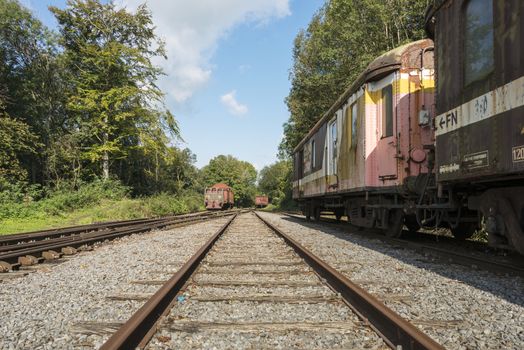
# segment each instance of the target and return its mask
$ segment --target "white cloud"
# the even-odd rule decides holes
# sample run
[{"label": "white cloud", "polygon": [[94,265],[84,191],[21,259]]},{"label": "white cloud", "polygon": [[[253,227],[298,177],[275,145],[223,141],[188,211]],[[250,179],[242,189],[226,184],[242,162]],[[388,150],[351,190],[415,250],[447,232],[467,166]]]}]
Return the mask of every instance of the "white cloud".
[{"label": "white cloud", "polygon": [[221,101],[224,106],[226,106],[229,112],[235,115],[239,115],[239,116],[247,113],[249,108],[245,105],[241,104],[237,101],[235,96],[236,92],[237,91],[233,90],[226,94],[221,96]]},{"label": "white cloud", "polygon": [[242,74],[243,74],[251,69],[251,65],[247,64],[243,64],[238,67],[238,71]]},{"label": "white cloud", "polygon": [[[163,68],[167,74],[159,85],[179,103],[185,102],[199,89],[206,85],[212,74],[212,66],[210,61],[220,39],[227,35],[230,30],[241,23],[249,22],[257,24],[265,23],[274,18],[280,18],[290,15],[289,0],[159,0],[147,0],[147,4],[152,12],[154,24],[157,28],[157,34],[165,41],[168,59],[154,62]],[[120,4],[132,10],[145,1],[143,0],[119,0]]]}]

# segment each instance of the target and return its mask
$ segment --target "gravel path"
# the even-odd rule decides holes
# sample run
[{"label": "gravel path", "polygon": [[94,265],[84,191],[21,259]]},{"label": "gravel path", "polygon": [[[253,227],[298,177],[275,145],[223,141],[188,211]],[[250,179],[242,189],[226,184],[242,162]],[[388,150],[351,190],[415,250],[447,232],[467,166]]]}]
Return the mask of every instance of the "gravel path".
[{"label": "gravel path", "polygon": [[293,348],[336,349],[386,349],[385,343],[350,310],[334,292],[325,285],[300,257],[253,214],[249,213],[238,217],[214,246],[192,278],[183,294],[149,344],[147,349],[180,349],[195,348],[218,349],[289,349]]},{"label": "gravel path", "polygon": [[10,280],[0,279],[0,349],[85,349],[97,348],[104,342],[120,323],[125,321],[144,303],[146,298],[157,290],[161,281],[166,280],[194,254],[216,230],[226,222],[228,218],[221,218],[212,221],[168,230],[130,236],[99,245],[95,250],[81,253],[60,264],[50,264],[40,265],[37,271],[23,277]]},{"label": "gravel path", "polygon": [[524,349],[524,279],[517,277],[498,276],[487,272],[469,269],[462,266],[445,264],[401,247],[393,247],[377,240],[355,235],[332,228],[275,214],[261,213],[263,217],[297,240],[321,258],[380,299],[389,307],[419,327],[427,334],[447,348],[452,349]]}]

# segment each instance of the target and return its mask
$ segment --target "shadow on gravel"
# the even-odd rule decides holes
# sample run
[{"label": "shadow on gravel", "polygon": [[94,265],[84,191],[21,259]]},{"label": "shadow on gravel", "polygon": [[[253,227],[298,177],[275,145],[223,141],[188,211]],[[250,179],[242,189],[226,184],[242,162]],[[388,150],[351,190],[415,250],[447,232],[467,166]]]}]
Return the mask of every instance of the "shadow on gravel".
[{"label": "shadow on gravel", "polygon": [[466,284],[494,295],[516,305],[524,306],[524,278],[520,277],[498,275],[490,272],[464,266],[447,262],[441,262],[435,257],[424,255],[410,248],[404,247],[400,245],[382,241],[374,237],[365,237],[365,234],[357,228],[348,223],[342,224],[337,224],[337,228],[332,224],[309,222],[297,218],[287,217],[282,217],[283,220],[328,234],[349,242],[386,255],[415,267],[428,270],[444,277],[460,281]]}]

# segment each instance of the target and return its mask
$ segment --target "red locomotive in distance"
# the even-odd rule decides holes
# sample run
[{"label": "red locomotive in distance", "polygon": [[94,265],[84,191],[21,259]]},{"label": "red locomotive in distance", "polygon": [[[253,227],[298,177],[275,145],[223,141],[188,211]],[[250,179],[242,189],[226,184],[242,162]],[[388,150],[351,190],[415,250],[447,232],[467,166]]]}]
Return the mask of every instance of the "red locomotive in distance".
[{"label": "red locomotive in distance", "polygon": [[257,208],[261,208],[266,207],[269,203],[268,196],[256,196],[255,199],[255,207]]},{"label": "red locomotive in distance", "polygon": [[223,183],[218,183],[210,187],[205,189],[205,206],[207,210],[222,210],[229,209],[233,207],[234,199],[234,195],[232,189],[227,185]]}]

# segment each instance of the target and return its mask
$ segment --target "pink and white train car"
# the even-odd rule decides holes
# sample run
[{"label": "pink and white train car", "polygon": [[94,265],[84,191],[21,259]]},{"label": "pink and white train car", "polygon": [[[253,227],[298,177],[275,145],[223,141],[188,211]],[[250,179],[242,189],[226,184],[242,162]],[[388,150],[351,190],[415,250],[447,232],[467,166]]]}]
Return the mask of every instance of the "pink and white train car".
[{"label": "pink and white train car", "polygon": [[369,64],[367,68],[338,99],[294,150],[294,169],[293,196],[298,202],[305,216],[319,218],[322,211],[330,211],[339,218],[344,215],[348,216],[353,224],[358,226],[382,228],[388,235],[398,235],[404,223],[410,228],[417,229],[417,222],[410,210],[417,202],[420,195],[428,184],[434,165],[434,129],[433,125],[434,83],[433,42],[429,40],[420,40],[397,48],[382,55]]}]

